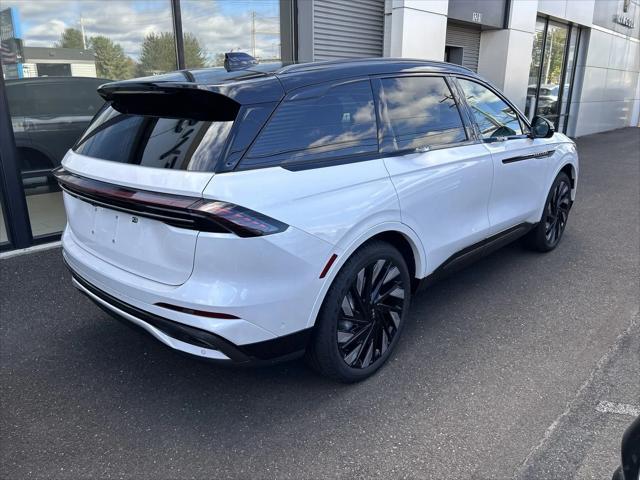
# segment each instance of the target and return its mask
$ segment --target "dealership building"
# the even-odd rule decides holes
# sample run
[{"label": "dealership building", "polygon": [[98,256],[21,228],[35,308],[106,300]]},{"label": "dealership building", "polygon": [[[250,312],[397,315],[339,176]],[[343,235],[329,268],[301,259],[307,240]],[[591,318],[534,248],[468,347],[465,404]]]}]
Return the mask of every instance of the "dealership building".
[{"label": "dealership building", "polygon": [[[245,51],[262,61],[305,62],[379,56],[441,60],[460,64],[482,75],[504,91],[527,116],[543,115],[555,124],[557,130],[576,137],[639,124],[640,98],[640,0],[246,0],[242,2],[227,0],[110,0],[108,10],[99,0],[70,0],[64,11],[39,0],[0,0],[0,30],[3,79],[0,83],[0,250],[11,250],[58,240],[65,221],[60,192],[48,172],[60,163],[64,144],[48,150],[42,139],[53,138],[60,144],[63,134],[47,137],[47,132],[62,132],[67,124],[82,129],[99,104],[92,98],[96,77],[116,80],[176,69],[219,65],[225,51]],[[69,102],[58,101],[69,94]],[[115,23],[110,13],[121,19]]]}]

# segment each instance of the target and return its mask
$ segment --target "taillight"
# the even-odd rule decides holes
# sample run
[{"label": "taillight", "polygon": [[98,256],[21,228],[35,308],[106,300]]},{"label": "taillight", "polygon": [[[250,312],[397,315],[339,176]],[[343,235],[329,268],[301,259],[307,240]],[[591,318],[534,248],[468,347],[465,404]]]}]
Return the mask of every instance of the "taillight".
[{"label": "taillight", "polygon": [[268,235],[281,232],[287,229],[287,225],[262,214],[231,203],[219,201],[203,199],[190,207],[202,212],[215,218],[219,223],[238,235],[244,237]]},{"label": "taillight", "polygon": [[228,202],[133,189],[79,176],[69,172],[60,167],[53,172],[59,184],[64,191],[89,203],[154,219],[178,227],[208,232],[225,233],[233,233],[241,237],[251,237],[262,236],[281,232],[287,229],[289,225],[257,212]]}]

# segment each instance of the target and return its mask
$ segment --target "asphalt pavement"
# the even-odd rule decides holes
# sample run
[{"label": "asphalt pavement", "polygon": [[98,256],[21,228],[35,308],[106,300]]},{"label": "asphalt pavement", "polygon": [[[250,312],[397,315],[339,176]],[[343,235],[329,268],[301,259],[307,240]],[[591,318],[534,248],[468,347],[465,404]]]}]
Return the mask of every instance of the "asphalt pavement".
[{"label": "asphalt pavement", "polygon": [[516,242],[416,296],[401,342],[388,364],[377,375],[362,383],[345,387],[317,376],[301,362],[252,369],[215,366],[173,352],[151,338],[112,320],[73,288],[58,249],[0,260],[0,478],[38,478],[386,478],[468,478],[571,479],[609,478],[619,461],[619,439],[640,404],[640,130],[630,128],[578,139],[581,167],[578,196],[560,247],[548,254],[531,253]]}]

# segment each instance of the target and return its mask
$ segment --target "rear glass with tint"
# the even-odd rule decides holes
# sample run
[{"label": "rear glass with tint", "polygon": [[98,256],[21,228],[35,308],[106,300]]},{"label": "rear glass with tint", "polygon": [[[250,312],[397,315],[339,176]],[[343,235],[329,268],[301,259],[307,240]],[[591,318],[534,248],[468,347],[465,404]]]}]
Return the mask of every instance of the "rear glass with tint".
[{"label": "rear glass with tint", "polygon": [[333,86],[328,85],[309,87],[290,95],[281,103],[240,164],[241,168],[246,168],[312,161],[322,161],[363,154],[376,153],[378,149],[377,134],[377,126],[371,85],[367,79]]},{"label": "rear glass with tint", "polygon": [[99,159],[151,167],[196,171],[213,171],[222,151],[232,125],[234,121],[204,121],[124,114],[109,106],[99,113],[73,149],[77,153]]},{"label": "rear glass with tint", "polygon": [[458,108],[450,90],[443,77],[400,77],[382,80],[387,117],[389,122],[390,142],[385,140],[382,151],[389,152],[415,149],[419,147],[447,145],[467,140],[465,129]]}]

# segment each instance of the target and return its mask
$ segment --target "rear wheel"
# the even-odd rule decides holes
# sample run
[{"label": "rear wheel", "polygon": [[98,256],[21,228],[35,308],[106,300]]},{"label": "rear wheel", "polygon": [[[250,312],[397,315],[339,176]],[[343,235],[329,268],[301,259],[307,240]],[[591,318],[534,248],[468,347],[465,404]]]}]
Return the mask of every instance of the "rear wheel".
[{"label": "rear wheel", "polygon": [[526,241],[529,247],[540,252],[547,252],[553,250],[559,243],[565,229],[571,205],[571,185],[569,177],[563,172],[560,172],[554,182],[547,197],[542,217],[538,225],[526,236]]},{"label": "rear wheel", "polygon": [[385,242],[374,241],[361,248],[346,262],[334,280],[325,298],[317,320],[313,338],[307,352],[307,358],[312,367],[322,374],[344,382],[355,382],[368,377],[384,364],[395,347],[404,324],[404,320],[410,301],[410,277],[406,263],[399,251]]}]

